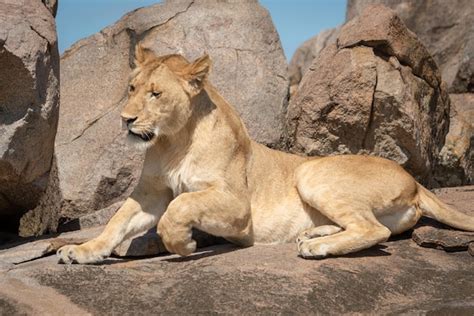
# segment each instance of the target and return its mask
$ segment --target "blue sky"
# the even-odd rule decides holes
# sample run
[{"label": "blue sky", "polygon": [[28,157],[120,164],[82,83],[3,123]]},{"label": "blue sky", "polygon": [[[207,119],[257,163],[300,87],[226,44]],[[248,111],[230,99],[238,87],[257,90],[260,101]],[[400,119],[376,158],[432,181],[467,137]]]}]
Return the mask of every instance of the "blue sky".
[{"label": "blue sky", "polygon": [[[260,3],[270,11],[272,18],[280,37],[288,61],[298,46],[303,42],[321,31],[343,23],[345,15],[346,0],[261,0]],[[89,36],[99,31],[103,28],[113,23],[126,13],[134,9],[161,2],[157,0],[60,0],[56,19],[59,41],[59,48],[61,53],[79,39]]]}]

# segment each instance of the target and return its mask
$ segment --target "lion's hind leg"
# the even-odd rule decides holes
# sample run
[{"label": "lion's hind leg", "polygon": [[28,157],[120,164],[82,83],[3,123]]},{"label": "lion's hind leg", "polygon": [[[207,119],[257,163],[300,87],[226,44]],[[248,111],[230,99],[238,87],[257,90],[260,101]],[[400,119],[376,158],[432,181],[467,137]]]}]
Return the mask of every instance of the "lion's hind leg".
[{"label": "lion's hind leg", "polygon": [[387,240],[391,235],[391,231],[377,220],[372,211],[371,207],[355,196],[348,197],[340,191],[335,190],[325,185],[312,184],[310,185],[304,181],[299,181],[297,185],[300,195],[303,200],[330,220],[337,226],[329,225],[329,227],[323,226],[315,228],[311,237],[325,235],[325,236],[300,240],[298,247],[299,254],[304,258],[324,258],[328,256],[334,256],[347,254],[371,247],[379,243]]},{"label": "lion's hind leg", "polygon": [[388,239],[390,235],[390,231],[385,226],[375,227],[367,226],[363,228],[353,228],[349,227],[343,231],[332,235],[310,239],[302,241],[298,244],[298,250],[300,255],[304,258],[322,259],[328,256],[333,256],[342,255],[369,248]]}]

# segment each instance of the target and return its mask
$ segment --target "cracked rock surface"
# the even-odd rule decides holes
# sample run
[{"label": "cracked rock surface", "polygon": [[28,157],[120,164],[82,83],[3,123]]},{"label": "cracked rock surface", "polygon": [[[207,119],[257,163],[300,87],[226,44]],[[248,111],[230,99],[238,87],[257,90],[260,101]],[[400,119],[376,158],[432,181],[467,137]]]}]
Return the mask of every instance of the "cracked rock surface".
[{"label": "cracked rock surface", "polygon": [[[98,265],[59,265],[55,256],[47,256],[62,244],[94,236],[103,228],[97,228],[63,234],[53,239],[43,239],[0,251],[0,310],[7,315],[32,314],[67,315],[130,315],[153,314],[175,315],[214,314],[250,315],[261,314],[296,314],[300,315],[325,314],[450,314],[472,315],[474,311],[474,258],[466,252],[451,252],[418,246],[410,237],[409,233],[390,240],[370,249],[347,256],[322,260],[305,260],[296,256],[296,247],[293,243],[287,244],[239,248],[228,244],[199,249],[196,253],[186,258],[165,254],[147,258],[111,258]],[[442,200],[463,212],[474,215],[473,200],[474,187],[442,189],[436,192]],[[154,245],[157,249],[147,246],[153,244],[148,241],[145,245],[126,242],[118,248],[118,255],[137,255],[147,253],[151,250],[161,252],[159,243]]]},{"label": "cracked rock surface", "polygon": [[[0,226],[16,227],[19,216],[38,205],[40,198],[47,188],[53,159],[54,143],[57,126],[59,106],[59,58],[54,17],[40,0],[29,1],[25,0],[2,0],[0,6]],[[49,226],[47,222],[43,227],[43,232]]]},{"label": "cracked rock surface", "polygon": [[437,181],[447,186],[456,186],[474,183],[474,93],[464,93],[460,94],[450,94],[451,105],[450,116],[450,124],[449,131],[446,137],[445,144],[440,153],[440,163],[435,174]]},{"label": "cracked rock surface", "polygon": [[134,58],[133,53],[135,45],[140,42],[158,55],[174,53],[179,53],[192,60],[208,52],[213,62],[210,80],[228,101],[235,106],[245,122],[251,135],[258,141],[274,147],[279,147],[288,97],[288,81],[286,71],[286,63],[279,39],[268,12],[255,1],[220,1],[218,5],[214,2],[197,0],[193,1],[170,1],[130,12],[113,25],[92,36],[74,44],[61,58],[61,112],[56,147],[58,155],[58,167],[64,201],[62,209],[65,217],[78,217],[85,213],[105,207],[128,196],[138,178],[143,158],[141,153],[125,144],[124,132],[120,130],[120,111],[126,100],[127,80]]},{"label": "cracked rock surface", "polygon": [[375,5],[367,8],[356,18],[345,24],[340,30],[336,43],[325,47],[304,76],[296,94],[292,97],[288,111],[288,136],[290,149],[294,152],[310,155],[326,155],[352,153],[377,155],[395,160],[407,169],[419,180],[428,185],[433,183],[432,169],[436,162],[447,132],[449,117],[449,98],[435,63],[428,52],[413,33],[409,31],[392,10],[380,5]]},{"label": "cracked rock surface", "polygon": [[416,33],[421,42],[426,46],[439,66],[443,79],[448,85],[450,93],[474,92],[474,18],[474,7],[471,0],[454,0],[450,1],[438,0],[425,1],[421,0],[348,0],[346,20],[352,19],[359,14],[368,6],[375,3],[384,5],[396,11],[410,30]]},{"label": "cracked rock surface", "polygon": [[435,0],[430,1],[418,0],[349,0],[347,6],[347,20],[352,19],[363,11],[368,5],[376,3],[384,5],[394,10],[404,22],[409,29],[414,32],[431,53],[439,68],[443,79],[447,84],[451,100],[450,126],[449,133],[446,138],[446,144],[441,151],[439,159],[440,163],[436,171],[436,181],[443,186],[455,186],[473,183],[474,179],[473,163],[474,147],[474,118],[471,112],[474,107],[474,34],[474,7],[471,0],[455,0],[451,1]]},{"label": "cracked rock surface", "polygon": [[299,46],[292,57],[288,66],[288,70],[290,81],[290,92],[292,96],[294,94],[303,76],[310,67],[313,61],[326,46],[335,43],[339,33],[340,27],[329,29],[324,31],[309,39]]}]

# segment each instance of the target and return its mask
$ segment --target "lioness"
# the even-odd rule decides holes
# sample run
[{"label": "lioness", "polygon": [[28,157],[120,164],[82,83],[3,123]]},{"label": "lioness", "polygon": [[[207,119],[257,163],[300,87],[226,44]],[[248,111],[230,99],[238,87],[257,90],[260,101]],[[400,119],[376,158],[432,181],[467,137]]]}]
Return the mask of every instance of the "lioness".
[{"label": "lioness", "polygon": [[299,254],[304,258],[321,258],[346,254],[368,248],[386,240],[393,234],[399,234],[413,227],[423,214],[459,229],[474,231],[474,219],[450,208],[417,182],[395,162],[377,157],[349,155],[317,158],[302,157],[270,149],[251,140],[238,114],[207,80],[211,62],[208,56],[204,56],[191,63],[179,55],[156,56],[149,50],[138,45],[135,52],[137,65],[131,76],[128,101],[121,115],[128,129],[128,137],[137,144],[147,148],[143,170],[139,183],[132,194],[113,217],[99,236],[81,245],[67,245],[58,250],[58,256],[63,263],[93,263],[106,258],[123,240],[157,225],[157,230],[167,250],[183,256],[191,254],[197,248],[191,233],[192,227],[241,245],[284,243],[296,240]]}]

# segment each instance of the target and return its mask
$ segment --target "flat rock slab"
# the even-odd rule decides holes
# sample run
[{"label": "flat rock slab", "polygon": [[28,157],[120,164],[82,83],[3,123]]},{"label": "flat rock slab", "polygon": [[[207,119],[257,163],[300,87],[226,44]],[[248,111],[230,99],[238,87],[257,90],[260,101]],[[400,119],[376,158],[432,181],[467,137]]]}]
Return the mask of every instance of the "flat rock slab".
[{"label": "flat rock slab", "polygon": [[412,235],[413,240],[419,245],[423,247],[435,248],[442,249],[446,251],[463,251],[467,250],[470,243],[474,242],[474,232],[466,232],[449,229],[438,228],[431,226],[423,226],[415,229]]},{"label": "flat rock slab", "polygon": [[26,242],[29,240],[25,240],[9,245],[3,245],[0,251],[0,272],[1,270],[1,264],[18,264],[37,259],[55,253],[61,246],[68,244],[79,244],[91,239],[98,235],[103,229],[103,227],[95,227],[93,228],[60,234],[59,236],[34,241]]},{"label": "flat rock slab", "polygon": [[388,242],[355,255],[318,261],[299,258],[294,244],[240,248],[230,245],[222,245],[206,248],[187,258],[167,255],[137,260],[123,259],[110,259],[99,265],[60,265],[54,256],[47,257],[17,265],[7,271],[0,272],[0,301],[21,313],[26,310],[28,314],[35,314],[38,308],[59,308],[46,303],[34,305],[38,300],[21,293],[41,293],[41,299],[47,302],[60,301],[72,310],[98,315],[110,315],[165,314],[169,315],[204,314],[331,314],[350,313],[377,314],[396,313],[423,314],[433,312],[442,314],[451,313],[474,314],[474,260],[465,252],[450,253],[428,248],[421,248],[409,239]]},{"label": "flat rock slab", "polygon": [[[389,241],[367,250],[347,256],[322,260],[305,260],[297,256],[296,245],[290,244],[241,248],[228,244],[201,249],[190,257],[182,258],[175,255],[161,255],[150,258],[111,258],[98,265],[58,265],[56,256],[48,256],[15,264],[6,262],[2,254],[16,251],[20,255],[27,249],[40,254],[46,240],[37,241],[38,249],[26,244],[0,252],[0,310],[7,315],[29,314],[119,315],[155,314],[178,315],[211,314],[365,314],[474,314],[474,259],[466,252],[447,252],[421,247],[408,238]],[[444,189],[439,193],[446,202],[465,212],[473,212],[472,187]],[[91,238],[104,228],[97,228],[62,234],[50,240],[54,248],[64,243]],[[136,238],[151,238],[158,244],[159,240],[153,233]],[[474,243],[470,243],[470,252],[474,253]]]}]

